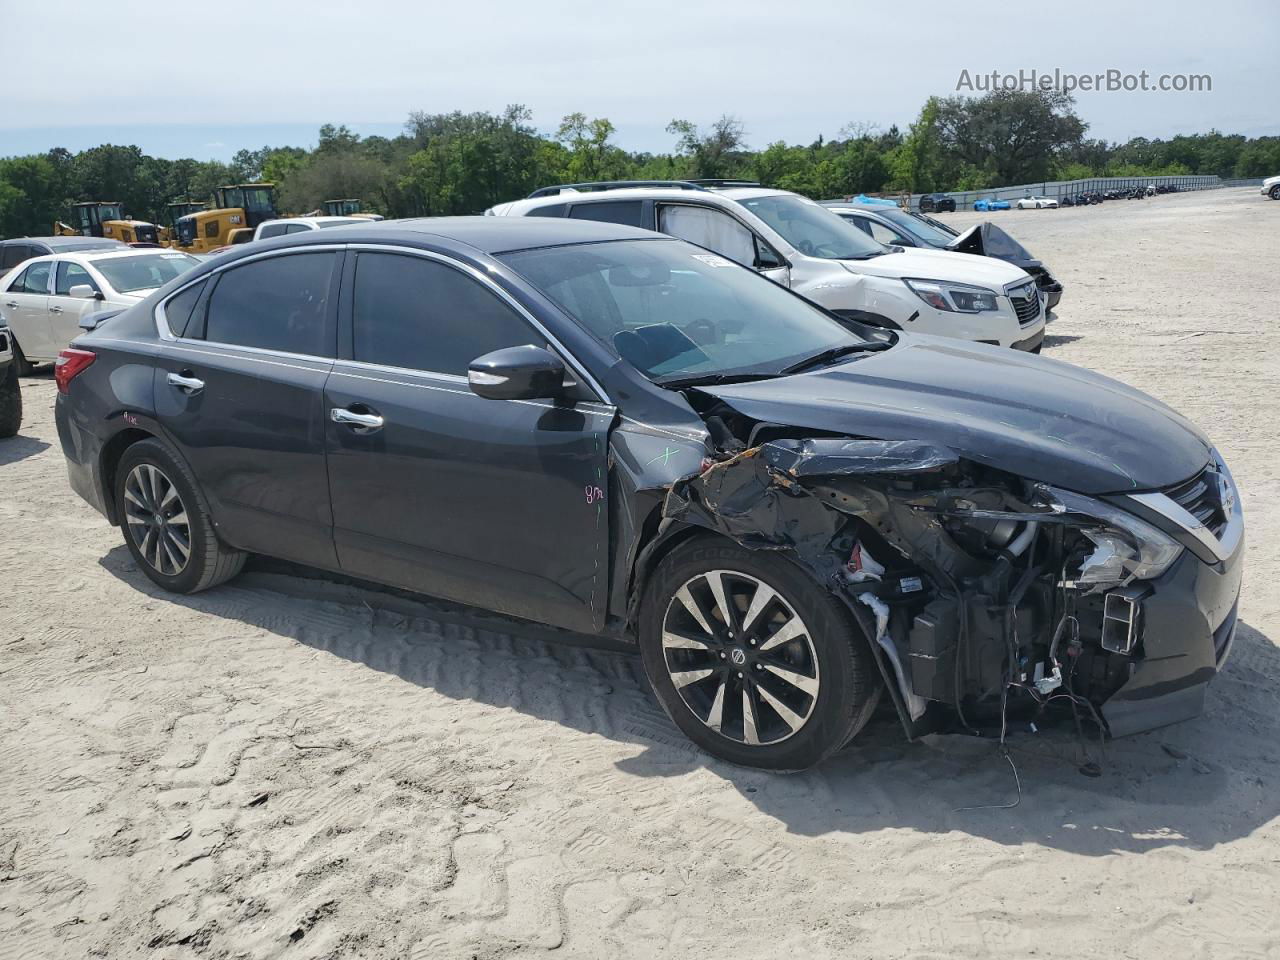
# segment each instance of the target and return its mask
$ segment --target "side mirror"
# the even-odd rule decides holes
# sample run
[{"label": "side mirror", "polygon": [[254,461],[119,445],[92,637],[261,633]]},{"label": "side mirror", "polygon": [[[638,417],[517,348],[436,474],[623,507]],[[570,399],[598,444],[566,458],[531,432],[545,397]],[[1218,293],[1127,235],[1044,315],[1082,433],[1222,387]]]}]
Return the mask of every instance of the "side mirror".
[{"label": "side mirror", "polygon": [[470,362],[468,373],[469,386],[474,393],[484,398],[516,400],[557,397],[564,391],[565,368],[561,360],[545,348],[529,345],[499,349]]},{"label": "side mirror", "polygon": [[101,300],[105,299],[104,295],[99,291],[95,290],[90,284],[78,284],[70,287],[68,295],[74,298],[87,300],[92,299]]}]

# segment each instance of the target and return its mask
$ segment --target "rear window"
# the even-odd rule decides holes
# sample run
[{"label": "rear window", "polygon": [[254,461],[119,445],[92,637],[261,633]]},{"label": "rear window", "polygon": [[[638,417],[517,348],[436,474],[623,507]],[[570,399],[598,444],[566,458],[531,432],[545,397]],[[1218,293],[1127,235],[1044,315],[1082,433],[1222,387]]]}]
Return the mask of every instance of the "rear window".
[{"label": "rear window", "polygon": [[121,293],[128,293],[157,288],[187,272],[199,264],[195,258],[182,253],[157,253],[129,257],[95,260],[93,265],[106,279],[112,288]]},{"label": "rear window", "polygon": [[210,296],[207,314],[205,339],[214,342],[314,356],[332,356],[334,339],[329,326],[329,305],[331,277],[336,254],[326,252],[295,254],[254,261],[224,272]]}]

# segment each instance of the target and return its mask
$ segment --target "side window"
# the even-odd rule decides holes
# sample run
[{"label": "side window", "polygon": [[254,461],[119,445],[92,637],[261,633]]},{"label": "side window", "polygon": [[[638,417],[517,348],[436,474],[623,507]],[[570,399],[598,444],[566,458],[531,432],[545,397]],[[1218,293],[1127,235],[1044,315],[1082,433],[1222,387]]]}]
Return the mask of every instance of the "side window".
[{"label": "side window", "polygon": [[202,281],[183,290],[165,302],[164,307],[165,319],[170,331],[176,336],[184,336],[189,325],[195,308],[206,285],[206,281]]},{"label": "side window", "polygon": [[536,208],[527,214],[529,216],[554,217],[564,217],[567,209],[567,205],[563,203]]},{"label": "side window", "polygon": [[659,211],[658,228],[662,232],[710,249],[727,258],[749,267],[754,267],[756,255],[754,234],[728,214],[707,207],[686,205],[661,206]]},{"label": "side window", "polygon": [[336,253],[307,253],[267,258],[230,269],[223,273],[212,293],[208,306],[205,337],[208,341],[316,356],[333,356],[333,345],[329,330],[329,304],[332,272]]},{"label": "side window", "polygon": [[360,253],[357,261],[353,294],[353,359],[360,361],[465,377],[470,362],[483,354],[505,347],[547,342],[505,302],[474,279],[446,264],[424,258],[392,254]]},{"label": "side window", "polygon": [[288,224],[277,223],[264,225],[261,229],[260,234],[260,239],[266,239],[272,237],[284,235],[287,231]]},{"label": "side window", "polygon": [[27,268],[10,287],[10,291],[34,294],[47,294],[52,263],[47,261],[34,264]]},{"label": "side window", "polygon": [[16,266],[35,255],[32,247],[26,244],[16,243],[4,246],[0,254],[0,271],[6,272]]},{"label": "side window", "polygon": [[888,227],[872,220],[869,225],[869,232],[873,239],[886,245],[903,244],[911,245],[900,234]]},{"label": "side window", "polygon": [[69,296],[71,287],[79,285],[89,285],[97,292],[101,292],[98,284],[84,267],[76,263],[64,261],[58,263],[55,284],[55,294],[61,296]]},{"label": "side window", "polygon": [[858,216],[845,216],[843,217],[868,235],[871,235],[871,226],[870,222],[866,217]]},{"label": "side window", "polygon": [[291,234],[305,232],[310,229],[307,225],[301,224],[286,224],[284,231],[285,234]]},{"label": "side window", "polygon": [[624,200],[622,201],[605,201],[574,204],[570,210],[570,218],[598,221],[639,227],[642,226],[642,200]]}]

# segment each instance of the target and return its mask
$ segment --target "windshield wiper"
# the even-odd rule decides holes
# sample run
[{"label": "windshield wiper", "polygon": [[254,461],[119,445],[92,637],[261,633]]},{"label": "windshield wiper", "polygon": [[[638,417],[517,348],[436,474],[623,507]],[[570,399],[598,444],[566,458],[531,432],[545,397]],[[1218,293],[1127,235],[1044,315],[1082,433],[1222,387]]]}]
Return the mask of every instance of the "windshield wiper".
[{"label": "windshield wiper", "polygon": [[874,251],[863,254],[838,258],[842,260],[867,260],[893,252],[893,248],[879,251]]},{"label": "windshield wiper", "polygon": [[889,349],[893,344],[886,342],[868,342],[864,343],[850,344],[828,349],[805,359],[792,364],[779,371],[779,375],[788,375],[801,372],[830,364],[844,356],[854,353],[879,351]]}]

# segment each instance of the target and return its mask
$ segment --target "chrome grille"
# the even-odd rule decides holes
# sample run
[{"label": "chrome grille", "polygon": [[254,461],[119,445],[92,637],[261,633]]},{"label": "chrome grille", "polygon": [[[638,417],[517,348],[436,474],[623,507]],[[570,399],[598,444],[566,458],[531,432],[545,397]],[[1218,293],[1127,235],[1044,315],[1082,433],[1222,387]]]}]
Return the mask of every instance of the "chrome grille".
[{"label": "chrome grille", "polygon": [[1025,326],[1037,320],[1040,315],[1040,302],[1039,293],[1036,285],[1032,282],[1009,291],[1010,300],[1021,326]]},{"label": "chrome grille", "polygon": [[1164,491],[1166,495],[1207,527],[1215,536],[1220,537],[1227,524],[1227,518],[1222,510],[1217,474],[1211,469],[1207,468],[1191,479]]}]

